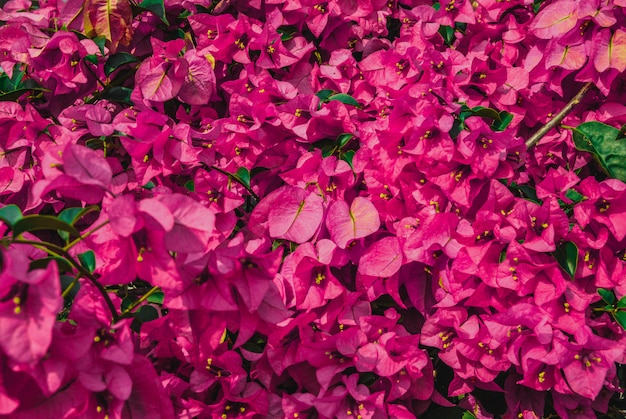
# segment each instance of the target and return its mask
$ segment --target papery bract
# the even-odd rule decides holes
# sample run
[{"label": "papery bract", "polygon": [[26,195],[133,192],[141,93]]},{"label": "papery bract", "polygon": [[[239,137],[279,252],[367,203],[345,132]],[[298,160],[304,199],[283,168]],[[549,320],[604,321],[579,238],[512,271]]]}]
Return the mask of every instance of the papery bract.
[{"label": "papery bract", "polygon": [[350,206],[344,201],[335,201],[329,207],[326,220],[326,224],[333,240],[339,247],[343,249],[353,240],[365,237],[377,231],[380,226],[380,222],[377,210],[373,204],[367,199],[363,197],[356,197],[352,202]]}]

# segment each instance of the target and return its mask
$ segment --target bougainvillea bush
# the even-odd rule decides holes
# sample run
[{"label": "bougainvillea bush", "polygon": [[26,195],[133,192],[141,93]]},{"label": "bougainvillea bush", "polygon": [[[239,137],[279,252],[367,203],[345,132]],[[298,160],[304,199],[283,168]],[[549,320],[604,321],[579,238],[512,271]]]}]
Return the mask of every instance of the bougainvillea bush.
[{"label": "bougainvillea bush", "polygon": [[625,0],[449,0],[263,0],[143,0],[2,0],[0,35],[0,417],[15,418],[578,418],[623,417],[626,355],[626,9]]}]

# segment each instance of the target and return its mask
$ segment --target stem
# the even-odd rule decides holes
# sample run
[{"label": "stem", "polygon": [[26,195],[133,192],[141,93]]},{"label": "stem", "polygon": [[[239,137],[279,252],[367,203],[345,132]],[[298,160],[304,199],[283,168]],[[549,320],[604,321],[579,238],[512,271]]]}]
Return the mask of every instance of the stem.
[{"label": "stem", "polygon": [[546,134],[560,123],[573,109],[582,99],[585,95],[593,86],[593,82],[587,82],[581,89],[557,115],[542,127],[525,142],[527,149],[530,149],[536,145]]},{"label": "stem", "polygon": [[132,310],[145,301],[152,295],[156,292],[160,290],[160,287],[156,286],[153,286],[149,291],[140,298],[132,303],[121,313],[120,318],[121,319],[128,317]]},{"label": "stem", "polygon": [[243,186],[257,201],[259,200],[259,196],[249,187],[246,185],[239,179],[234,175],[226,171],[215,166],[210,166],[210,169],[213,169],[227,176],[231,179],[235,181],[239,184]]},{"label": "stem", "polygon": [[61,296],[64,300],[66,298],[77,283],[79,279],[81,276],[79,273],[63,292]]},{"label": "stem", "polygon": [[16,239],[11,242],[11,244],[27,244],[39,248],[43,247],[45,251],[49,252],[51,251],[57,254],[55,256],[62,256],[79,272],[80,276],[87,278],[90,282],[96,286],[103,297],[113,317],[114,322],[119,321],[119,316],[112,301],[109,297],[103,285],[98,282],[96,277],[73,258],[67,250],[51,243],[22,239]]},{"label": "stem", "polygon": [[109,219],[98,226],[82,235],[65,246],[63,249],[67,251],[68,250],[79,242],[97,231],[101,228],[105,226],[109,223]]}]

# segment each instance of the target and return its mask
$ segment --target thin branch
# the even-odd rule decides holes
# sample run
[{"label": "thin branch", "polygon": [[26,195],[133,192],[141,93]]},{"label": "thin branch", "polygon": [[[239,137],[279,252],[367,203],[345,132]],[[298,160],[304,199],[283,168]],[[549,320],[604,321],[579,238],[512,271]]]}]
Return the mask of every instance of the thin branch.
[{"label": "thin branch", "polygon": [[575,106],[579,104],[582,99],[585,95],[593,86],[593,82],[587,82],[581,89],[570,101],[557,115],[541,128],[525,142],[527,149],[530,149],[536,145],[548,132],[554,128],[572,111]]},{"label": "thin branch", "polygon": [[132,303],[121,313],[120,318],[121,319],[128,317],[129,317],[133,309],[135,308],[145,301],[152,295],[156,292],[160,291],[160,287],[156,286],[154,286],[145,294],[140,298]]},{"label": "thin branch", "polygon": [[97,231],[101,228],[105,226],[109,223],[109,219],[101,224],[89,231],[83,234],[79,237],[68,244],[62,249],[67,250],[68,250],[75,245],[84,239]]},{"label": "thin branch", "polygon": [[39,248],[43,248],[48,251],[54,252],[56,255],[64,257],[83,277],[87,278],[90,282],[96,286],[103,297],[113,317],[114,322],[119,321],[119,316],[112,301],[109,297],[103,285],[98,282],[95,276],[76,261],[69,252],[61,247],[51,243],[35,241],[36,240],[14,239],[10,244],[27,244]]},{"label": "thin branch", "polygon": [[235,175],[228,172],[215,166],[209,166],[210,169],[213,169],[227,176],[231,179],[235,181],[244,187],[250,194],[252,196],[258,201],[259,200],[259,196],[249,187],[236,176]]}]

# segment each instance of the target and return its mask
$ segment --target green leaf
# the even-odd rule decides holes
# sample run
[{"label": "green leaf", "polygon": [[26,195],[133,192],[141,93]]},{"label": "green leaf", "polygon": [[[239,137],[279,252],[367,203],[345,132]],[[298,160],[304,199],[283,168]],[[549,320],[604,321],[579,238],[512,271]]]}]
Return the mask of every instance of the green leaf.
[{"label": "green leaf", "polygon": [[328,101],[331,95],[332,96],[335,92],[336,91],[329,89],[323,89],[316,93],[316,96],[323,102]]},{"label": "green leaf", "polygon": [[73,267],[66,259],[59,257],[46,257],[32,261],[29,265],[29,271],[36,269],[45,269],[51,261],[56,262],[60,272],[73,272]]},{"label": "green leaf", "polygon": [[604,302],[608,304],[613,305],[615,304],[615,296],[613,292],[609,290],[602,288],[598,288],[596,292],[600,295]]},{"label": "green leaf", "polygon": [[[64,291],[73,283],[74,279],[74,277],[67,275],[61,275],[60,277],[61,285],[61,289]],[[75,297],[77,293],[80,288],[80,282],[77,282],[69,293],[70,296]]]},{"label": "green leaf", "polygon": [[618,301],[616,307],[619,308],[626,308],[626,296],[624,296]]},{"label": "green leaf", "polygon": [[578,203],[583,201],[584,200],[584,196],[578,192],[572,189],[570,189],[566,192],[565,196],[569,199],[575,203]]},{"label": "green leaf", "polygon": [[106,75],[108,76],[116,70],[121,67],[121,66],[139,61],[138,58],[131,54],[124,52],[120,52],[110,56],[106,62],[104,66],[104,70]]},{"label": "green leaf", "polygon": [[143,305],[133,316],[142,323],[148,322],[154,320],[158,318],[158,311],[154,307],[147,305]]},{"label": "green leaf", "polygon": [[493,119],[499,121],[501,121],[500,113],[496,110],[491,108],[481,107],[483,106],[478,106],[476,107],[471,109],[473,116],[478,116],[480,117]]},{"label": "green leaf", "polygon": [[510,113],[506,111],[501,111],[499,114],[499,118],[492,123],[491,128],[495,131],[503,131],[509,126],[513,119],[513,114]]},{"label": "green leaf", "polygon": [[104,51],[106,41],[107,41],[106,37],[104,35],[100,35],[94,38],[93,39],[94,43],[97,45],[102,55],[106,54],[105,53],[105,49]]},{"label": "green leaf", "polygon": [[546,0],[534,0],[533,3],[533,11],[536,15],[537,14],[541,6],[544,2]]},{"label": "green leaf", "polygon": [[442,37],[446,45],[451,46],[453,46],[452,45],[456,39],[455,34],[455,29],[452,27],[444,25],[441,25],[438,32]]},{"label": "green leaf", "polygon": [[337,141],[337,145],[340,149],[346,145],[354,136],[353,134],[349,133],[343,133],[338,136]]},{"label": "green leaf", "polygon": [[476,416],[472,413],[468,411],[467,411],[465,412],[464,412],[461,419],[476,419]]},{"label": "green leaf", "polygon": [[294,26],[282,26],[277,29],[277,33],[281,34],[281,41],[287,41],[293,38],[298,32],[297,33],[297,28]]},{"label": "green leaf", "polygon": [[626,141],[618,141],[617,138],[619,131],[617,128],[595,121],[592,121],[581,124],[573,130],[573,137],[575,145],[578,150],[590,152],[599,164],[602,170],[611,177],[626,182],[626,166],[624,163],[626,160]]},{"label": "green leaf", "polygon": [[617,136],[617,140],[620,140],[626,138],[626,124],[624,124],[620,129]]},{"label": "green leaf", "polygon": [[132,91],[132,89],[126,87],[118,86],[113,86],[115,87],[108,88],[103,91],[102,98],[110,100],[115,102],[127,104],[132,106],[134,104],[130,98]]},{"label": "green leaf", "polygon": [[234,175],[246,188],[250,188],[250,173],[247,168],[243,167],[240,167],[236,172]]},{"label": "green leaf", "polygon": [[134,301],[136,301],[136,298],[130,296],[126,296],[122,301],[120,305],[121,311],[123,311],[127,310]]},{"label": "green leaf", "polygon": [[0,208],[0,220],[1,220],[10,227],[12,228],[15,223],[23,217],[21,210],[19,207],[13,204],[11,204]]},{"label": "green leaf", "polygon": [[342,93],[338,93],[333,95],[329,97],[329,101],[337,100],[345,104],[351,105],[356,107],[360,107],[359,103],[350,95]]},{"label": "green leaf", "polygon": [[99,207],[95,205],[91,205],[84,208],[78,207],[74,207],[65,209],[59,214],[58,218],[67,223],[73,225],[79,220],[86,215],[92,212],[99,210]]},{"label": "green leaf", "polygon": [[142,188],[149,190],[150,190],[156,187],[156,186],[153,181],[149,181],[149,182],[142,186]]},{"label": "green leaf", "polygon": [[618,311],[613,313],[613,316],[623,329],[626,330],[626,311]]},{"label": "green leaf", "polygon": [[95,253],[91,250],[89,250],[85,252],[77,255],[81,265],[91,273],[93,273],[95,269],[96,265]]},{"label": "green leaf", "polygon": [[166,17],[165,9],[163,0],[143,0],[139,5],[140,8],[147,10],[153,13],[160,18],[162,22],[169,26],[169,23]]},{"label": "green leaf", "polygon": [[572,242],[565,242],[557,248],[553,255],[556,259],[559,264],[572,279],[574,278],[577,269],[579,256],[578,251],[578,247]]},{"label": "green leaf", "polygon": [[350,150],[342,154],[341,159],[347,162],[354,171],[353,163],[353,159],[355,152],[356,151]]},{"label": "green leaf", "polygon": [[[87,214],[91,212],[100,210],[98,206],[93,205],[84,208],[78,207],[69,208],[65,209],[59,214],[58,218],[63,221],[73,226],[78,220]],[[69,235],[66,231],[58,231],[59,235],[65,240],[69,240]]]},{"label": "green leaf", "polygon": [[22,218],[13,225],[13,234],[15,238],[24,232],[28,232],[42,230],[58,230],[65,231],[75,236],[80,236],[79,232],[76,228],[54,216],[44,215],[29,215]]},{"label": "green leaf", "polygon": [[160,291],[157,291],[148,297],[147,300],[150,303],[159,304],[163,304],[164,298],[164,293]]},{"label": "green leaf", "polygon": [[184,186],[188,191],[193,192],[195,191],[195,185],[193,180],[188,180],[184,185]]},{"label": "green leaf", "polygon": [[15,101],[25,94],[31,92],[49,92],[49,90],[44,88],[36,87],[31,87],[27,88],[20,88],[16,90],[0,94],[0,101]]},{"label": "green leaf", "polygon": [[92,63],[93,64],[97,65],[98,63],[98,55],[94,54],[89,54],[84,57],[84,61],[85,60]]}]

